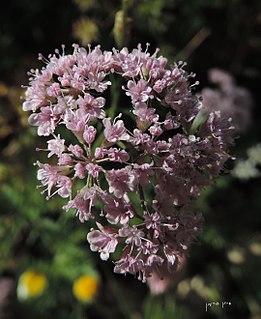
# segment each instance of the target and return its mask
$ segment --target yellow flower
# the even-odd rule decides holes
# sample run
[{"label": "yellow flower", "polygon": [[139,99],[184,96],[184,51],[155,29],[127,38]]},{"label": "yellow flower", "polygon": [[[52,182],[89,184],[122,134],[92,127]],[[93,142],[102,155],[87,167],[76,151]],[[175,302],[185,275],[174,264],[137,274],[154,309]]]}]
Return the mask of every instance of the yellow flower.
[{"label": "yellow flower", "polygon": [[92,42],[97,40],[98,39],[99,31],[97,25],[91,20],[87,18],[81,18],[81,19],[75,22],[73,26],[73,36],[79,40],[81,44],[81,45],[86,46]]},{"label": "yellow flower", "polygon": [[73,285],[73,292],[76,298],[82,302],[89,302],[94,298],[97,293],[99,282],[99,280],[97,276],[93,275],[83,275],[76,280]]},{"label": "yellow flower", "polygon": [[26,271],[20,276],[17,289],[18,297],[21,299],[26,299],[38,296],[42,294],[45,289],[47,285],[47,278],[45,274],[39,272],[31,271]]}]

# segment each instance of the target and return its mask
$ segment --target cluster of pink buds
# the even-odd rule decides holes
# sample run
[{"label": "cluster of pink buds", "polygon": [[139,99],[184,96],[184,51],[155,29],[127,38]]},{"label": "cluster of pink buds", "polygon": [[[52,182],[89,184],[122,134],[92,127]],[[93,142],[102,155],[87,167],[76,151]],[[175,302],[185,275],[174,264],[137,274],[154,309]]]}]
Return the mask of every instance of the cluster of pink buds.
[{"label": "cluster of pink buds", "polygon": [[[47,143],[48,158],[52,157],[50,164],[37,162],[39,167],[38,176],[49,198],[56,194],[68,200],[64,210],[74,209],[81,222],[93,220],[89,225],[97,225],[97,229],[91,228],[87,236],[91,250],[99,252],[102,260],[107,260],[117,249],[121,254],[115,262],[115,273],[131,273],[143,281],[154,273],[174,272],[184,259],[189,246],[201,228],[202,222],[202,215],[191,211],[191,201],[196,198],[204,187],[212,182],[213,178],[219,174],[228,158],[227,148],[232,142],[231,134],[232,127],[230,119],[223,119],[220,112],[212,112],[202,120],[201,111],[201,103],[192,91],[188,80],[195,74],[188,74],[183,70],[185,63],[180,62],[168,67],[166,58],[158,55],[158,50],[152,55],[139,46],[130,53],[126,47],[121,50],[102,51],[99,46],[88,50],[75,46],[72,54],[57,51],[46,59],[38,57],[46,63],[45,68],[30,71],[30,85],[26,90],[23,110],[32,112],[29,118],[29,123],[38,127],[38,134],[51,137]],[[111,116],[111,96],[109,88],[119,85],[115,90],[121,93],[122,113]],[[68,139],[68,131],[72,133]]]}]

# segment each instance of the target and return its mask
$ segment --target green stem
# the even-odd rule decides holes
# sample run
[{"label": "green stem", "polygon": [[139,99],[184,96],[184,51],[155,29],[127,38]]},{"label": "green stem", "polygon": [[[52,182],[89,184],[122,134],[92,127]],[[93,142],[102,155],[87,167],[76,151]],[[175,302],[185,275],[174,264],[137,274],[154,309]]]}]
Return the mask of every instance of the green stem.
[{"label": "green stem", "polygon": [[129,2],[128,0],[122,0],[121,10],[118,11],[115,16],[114,32],[114,36],[115,42],[118,48],[122,48],[123,46],[127,45],[128,40],[129,22],[128,14]]},{"label": "green stem", "polygon": [[131,312],[130,306],[124,295],[121,290],[121,289],[117,283],[117,281],[112,275],[111,270],[108,270],[108,268],[104,266],[104,268],[103,270],[109,283],[109,288],[110,286],[113,296],[114,294],[115,300],[118,304],[118,307],[122,314],[124,318],[125,319],[130,319],[132,311]]},{"label": "green stem", "polygon": [[138,188],[139,194],[142,207],[144,211],[145,212],[149,213],[148,210],[145,199],[143,190],[141,185],[139,183]]},{"label": "green stem", "polygon": [[190,134],[195,134],[196,132],[203,123],[205,123],[208,118],[208,114],[206,112],[202,111],[200,111],[196,116],[193,121],[191,126],[188,132]]},{"label": "green stem", "polygon": [[128,0],[122,0],[122,4],[123,18],[124,19],[123,22],[125,26],[127,14],[128,8]]},{"label": "green stem", "polygon": [[110,118],[114,118],[116,113],[117,108],[119,103],[120,91],[121,91],[119,85],[120,84],[118,80],[115,79],[113,75],[111,75],[110,78],[111,82],[115,84],[110,86],[111,100],[112,101],[111,104],[110,108],[109,108],[107,113]]}]

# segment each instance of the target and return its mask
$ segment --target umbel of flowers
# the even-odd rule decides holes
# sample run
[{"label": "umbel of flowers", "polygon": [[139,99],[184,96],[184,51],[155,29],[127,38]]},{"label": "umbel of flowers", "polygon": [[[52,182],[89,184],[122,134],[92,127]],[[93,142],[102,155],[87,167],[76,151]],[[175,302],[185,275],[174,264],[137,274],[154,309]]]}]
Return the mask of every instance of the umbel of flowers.
[{"label": "umbel of flowers", "polygon": [[[179,62],[168,68],[166,57],[158,56],[158,49],[153,55],[139,46],[130,53],[127,48],[103,52],[99,46],[87,50],[74,44],[72,55],[57,51],[46,60],[40,54],[39,59],[45,61],[45,68],[30,71],[30,84],[26,91],[23,111],[33,111],[28,120],[31,125],[38,127],[38,135],[50,137],[47,143],[48,158],[52,157],[51,164],[36,162],[39,167],[38,176],[47,195],[47,199],[56,194],[69,200],[64,210],[74,209],[81,222],[96,221],[97,229],[91,228],[87,236],[92,251],[98,251],[102,260],[106,260],[117,250],[122,253],[118,259],[114,260],[116,273],[132,273],[144,282],[153,273],[174,272],[183,261],[189,246],[201,228],[202,218],[200,214],[191,211],[191,203],[205,186],[209,184],[219,174],[228,158],[227,147],[232,143],[231,132],[232,128],[231,119],[223,118],[220,112],[212,112],[202,117],[201,104],[192,91],[188,80],[194,76],[184,70],[185,63]],[[124,103],[128,105],[129,114],[124,116],[120,113],[112,118],[108,116],[111,101],[108,88],[119,84],[119,92],[125,96]],[[63,134],[64,130],[60,130],[61,125],[73,134],[77,143],[68,142]]]}]

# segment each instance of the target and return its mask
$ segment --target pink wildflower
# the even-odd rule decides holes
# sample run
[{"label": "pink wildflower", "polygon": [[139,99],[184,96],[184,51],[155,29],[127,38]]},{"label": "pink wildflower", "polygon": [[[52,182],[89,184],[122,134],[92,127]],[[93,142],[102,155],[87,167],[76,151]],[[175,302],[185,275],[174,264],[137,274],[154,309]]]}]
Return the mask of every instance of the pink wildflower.
[{"label": "pink wildflower", "polygon": [[120,140],[127,140],[129,139],[129,135],[127,134],[126,129],[122,120],[117,120],[116,123],[111,124],[111,122],[110,118],[105,118],[104,120],[103,118],[104,131],[104,135],[107,141],[110,142],[115,143]]},{"label": "pink wildflower", "polygon": [[93,126],[85,126],[84,133],[83,132],[83,137],[87,144],[92,144],[94,142],[97,131]]},{"label": "pink wildflower", "polygon": [[48,197],[50,197],[52,188],[55,186],[58,180],[58,170],[56,166],[54,166],[47,164],[42,164],[38,162],[39,163],[37,163],[40,168],[38,171],[37,175],[37,179],[41,181],[43,185],[43,186],[47,186],[47,189]]},{"label": "pink wildflower", "polygon": [[142,79],[138,81],[140,82],[135,83],[134,81],[130,80],[128,81],[127,86],[126,95],[131,97],[132,101],[135,102],[139,101],[141,102],[145,102],[149,99],[153,99],[154,96],[151,93],[153,88],[149,87],[148,82]]},{"label": "pink wildflower", "polygon": [[[141,45],[129,52],[127,48],[103,52],[100,46],[87,50],[74,44],[72,54],[58,53],[50,55],[45,67],[40,70],[30,70],[30,84],[25,94],[24,111],[33,111],[29,118],[30,123],[38,128],[38,135],[52,136],[47,142],[48,158],[52,157],[52,165],[38,163],[39,168],[37,177],[47,193],[47,199],[57,194],[69,201],[63,207],[66,211],[72,208],[81,222],[98,219],[97,229],[91,229],[87,236],[91,250],[99,252],[101,259],[106,260],[118,249],[118,243],[122,247],[115,262],[114,271],[122,274],[131,273],[144,282],[152,276],[155,278],[161,276],[167,278],[164,287],[154,288],[158,291],[165,289],[171,273],[176,272],[184,261],[190,245],[202,227],[202,215],[191,211],[193,199],[197,198],[203,188],[212,183],[214,177],[222,171],[226,160],[230,157],[227,151],[233,141],[231,134],[233,127],[229,118],[223,116],[222,112],[209,110],[198,126],[197,122],[202,112],[202,104],[192,91],[189,82],[190,76],[184,70],[185,63],[180,62],[168,68],[166,58],[158,55],[158,49],[151,55],[148,51],[148,45],[144,52]],[[112,95],[107,93],[108,87],[115,84],[108,79],[119,77],[123,85],[113,90],[122,90],[123,97],[120,101],[122,108],[129,107],[118,114],[114,114],[114,108],[108,108],[116,101],[106,101]],[[231,89],[233,84],[229,78],[222,78],[222,74],[216,74],[215,82],[226,86],[226,92],[236,92]],[[211,93],[205,101],[205,105],[213,102]],[[63,139],[56,133],[63,132]],[[66,134],[60,127],[66,130]]]},{"label": "pink wildflower", "polygon": [[98,251],[100,254],[102,260],[106,260],[109,258],[109,254],[114,252],[118,243],[115,232],[114,234],[112,229],[111,231],[109,230],[111,229],[102,227],[101,225],[97,223],[98,226],[100,230],[92,230],[87,236],[87,240],[89,241],[90,245],[90,249],[93,251]]},{"label": "pink wildflower", "polygon": [[41,108],[41,112],[39,113],[34,113],[30,115],[29,119],[29,123],[34,126],[38,126],[38,135],[43,136],[48,136],[52,133],[54,132],[56,126],[57,118],[50,107],[46,106]]},{"label": "pink wildflower", "polygon": [[99,174],[102,170],[102,167],[96,164],[90,163],[89,162],[86,166],[86,169],[92,177],[97,178],[98,178]]},{"label": "pink wildflower", "polygon": [[109,191],[110,193],[114,193],[115,196],[119,198],[123,196],[126,192],[131,191],[133,191],[136,183],[136,176],[134,171],[129,167],[124,167],[126,168],[116,170],[114,169],[110,170],[106,175],[106,178],[109,184]]},{"label": "pink wildflower", "polygon": [[58,136],[51,140],[47,141],[48,146],[48,150],[51,152],[48,155],[48,157],[51,157],[53,155],[58,155],[56,156],[61,157],[62,154],[65,150],[65,144],[64,146],[65,140],[60,138],[60,135],[58,135]]}]

